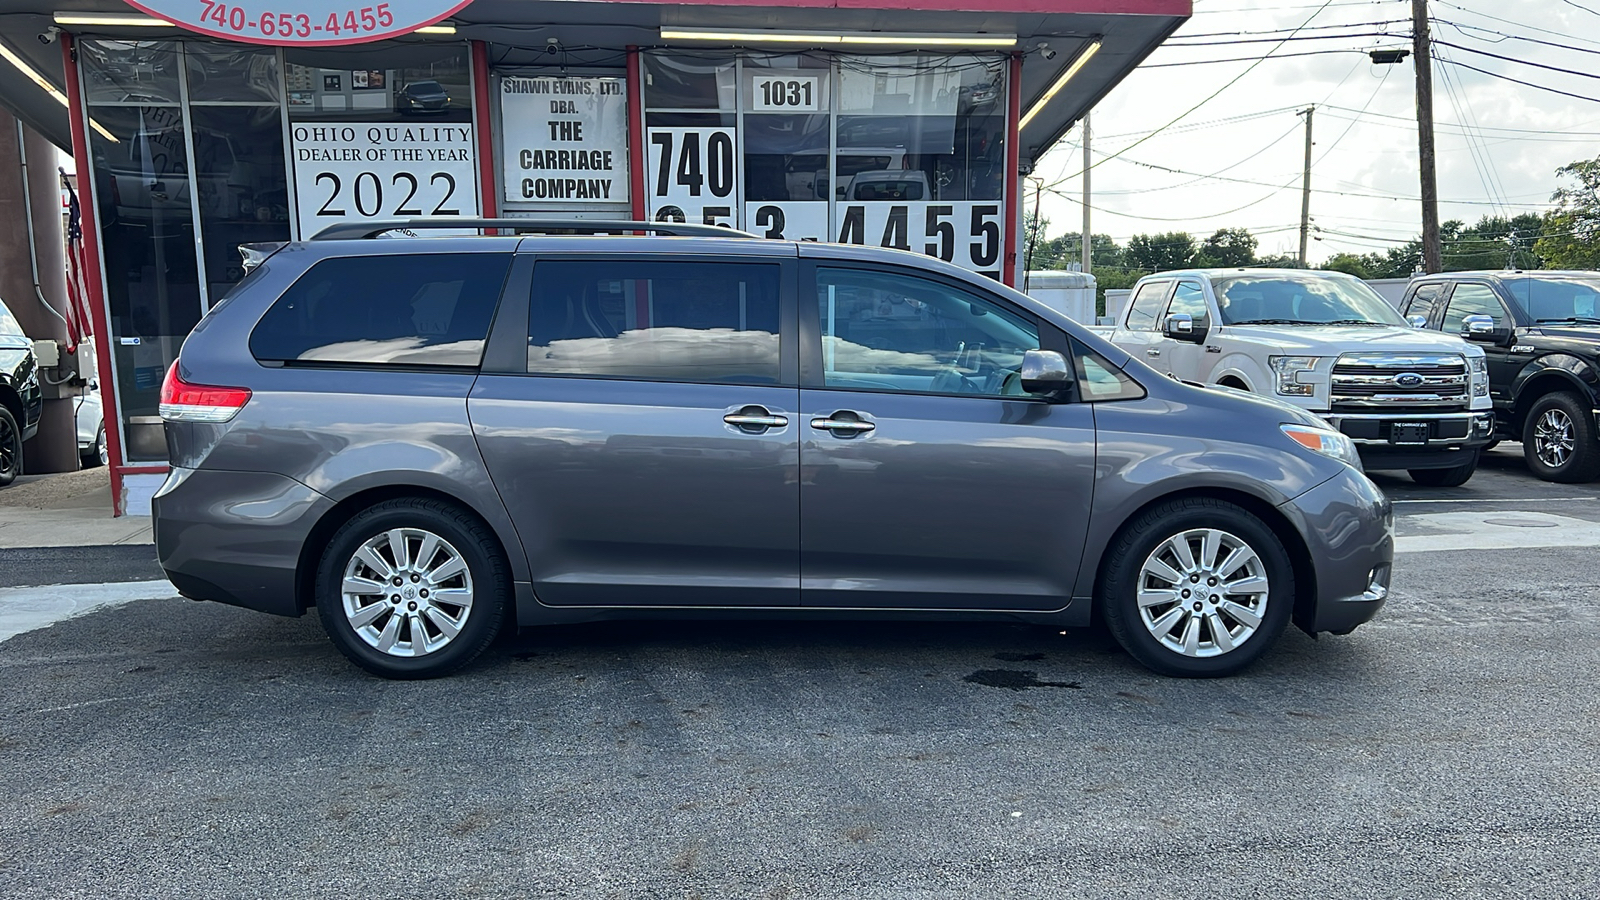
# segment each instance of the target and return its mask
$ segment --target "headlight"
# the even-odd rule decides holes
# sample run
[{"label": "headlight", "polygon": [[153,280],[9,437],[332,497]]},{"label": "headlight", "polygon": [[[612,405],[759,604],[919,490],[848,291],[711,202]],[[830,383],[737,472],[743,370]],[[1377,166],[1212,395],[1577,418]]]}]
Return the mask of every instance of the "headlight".
[{"label": "headlight", "polygon": [[1486,397],[1489,393],[1489,379],[1486,356],[1467,357],[1470,377],[1472,396],[1477,397]]},{"label": "headlight", "polygon": [[1269,362],[1276,375],[1276,390],[1278,394],[1288,396],[1312,396],[1314,392],[1314,384],[1301,382],[1301,376],[1312,372],[1322,359],[1317,357],[1274,356],[1269,358]]},{"label": "headlight", "polygon": [[1291,424],[1285,424],[1280,427],[1286,436],[1304,448],[1318,452],[1351,465],[1358,470],[1362,469],[1359,454],[1353,441],[1342,433],[1331,430]]}]

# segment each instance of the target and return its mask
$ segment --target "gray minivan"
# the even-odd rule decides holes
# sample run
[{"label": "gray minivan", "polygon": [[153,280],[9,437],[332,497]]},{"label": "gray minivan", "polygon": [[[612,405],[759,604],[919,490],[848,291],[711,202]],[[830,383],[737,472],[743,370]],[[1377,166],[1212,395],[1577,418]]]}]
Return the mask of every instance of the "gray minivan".
[{"label": "gray minivan", "polygon": [[[654,231],[647,234],[534,234],[368,239],[400,223],[335,228],[310,241],[250,250],[260,263],[191,333],[161,392],[172,470],[153,502],[159,562],[183,595],[294,617],[315,606],[333,642],[356,664],[388,678],[434,677],[467,664],[510,622],[522,628],[619,616],[1008,619],[1060,627],[1102,620],[1130,654],[1155,671],[1178,676],[1229,675],[1261,656],[1291,620],[1308,632],[1347,633],[1376,614],[1387,596],[1393,552],[1391,504],[1362,473],[1351,441],[1312,415],[1274,401],[1174,382],[1025,295],[957,267],[905,251],[754,239],[722,228],[638,223],[580,223],[577,228]],[[472,227],[535,227],[515,220],[467,220]]]}]

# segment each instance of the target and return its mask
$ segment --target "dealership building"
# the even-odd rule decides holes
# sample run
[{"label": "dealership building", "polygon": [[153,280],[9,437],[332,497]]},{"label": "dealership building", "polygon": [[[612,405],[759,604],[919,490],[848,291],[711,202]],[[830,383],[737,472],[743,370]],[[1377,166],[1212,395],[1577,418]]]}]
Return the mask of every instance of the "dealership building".
[{"label": "dealership building", "polygon": [[864,243],[924,252],[1011,284],[1020,273],[1025,179],[1032,164],[1191,14],[1191,0],[614,0],[391,0],[253,0],[239,5],[200,0],[62,0],[63,10],[39,14],[37,4],[0,0],[0,101],[25,127],[74,156],[83,200],[84,264],[117,502],[137,508],[166,470],[157,403],[162,378],[192,326],[244,275],[239,244],[304,239],[337,222],[431,216],[678,220],[722,224],[771,238]]}]

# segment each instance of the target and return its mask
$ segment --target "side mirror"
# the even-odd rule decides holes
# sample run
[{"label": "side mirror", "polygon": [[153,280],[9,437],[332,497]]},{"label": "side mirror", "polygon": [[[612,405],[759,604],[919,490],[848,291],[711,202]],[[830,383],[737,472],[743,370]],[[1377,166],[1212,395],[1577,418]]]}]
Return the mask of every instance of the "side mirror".
[{"label": "side mirror", "polygon": [[1426,317],[1421,315],[1412,315],[1406,318],[1413,328],[1426,329],[1428,321]]},{"label": "side mirror", "polygon": [[1031,349],[1025,352],[1020,372],[1021,385],[1024,391],[1030,394],[1052,397],[1058,396],[1070,389],[1073,380],[1069,363],[1063,355],[1056,351]]},{"label": "side mirror", "polygon": [[1163,324],[1163,334],[1168,338],[1198,343],[1204,340],[1206,332],[1204,327],[1197,328],[1192,316],[1185,313],[1175,313],[1167,316]]},{"label": "side mirror", "polygon": [[1510,329],[1499,327],[1491,316],[1485,315],[1470,315],[1463,318],[1461,337],[1476,342],[1498,344],[1510,336]]}]

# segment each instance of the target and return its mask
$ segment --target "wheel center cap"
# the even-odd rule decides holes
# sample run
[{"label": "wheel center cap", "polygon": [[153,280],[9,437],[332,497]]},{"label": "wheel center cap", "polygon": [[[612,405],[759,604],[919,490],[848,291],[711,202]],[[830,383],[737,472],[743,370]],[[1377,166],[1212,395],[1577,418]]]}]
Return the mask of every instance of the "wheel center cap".
[{"label": "wheel center cap", "polygon": [[416,589],[408,586],[403,590],[403,595],[407,600],[416,598]]}]

